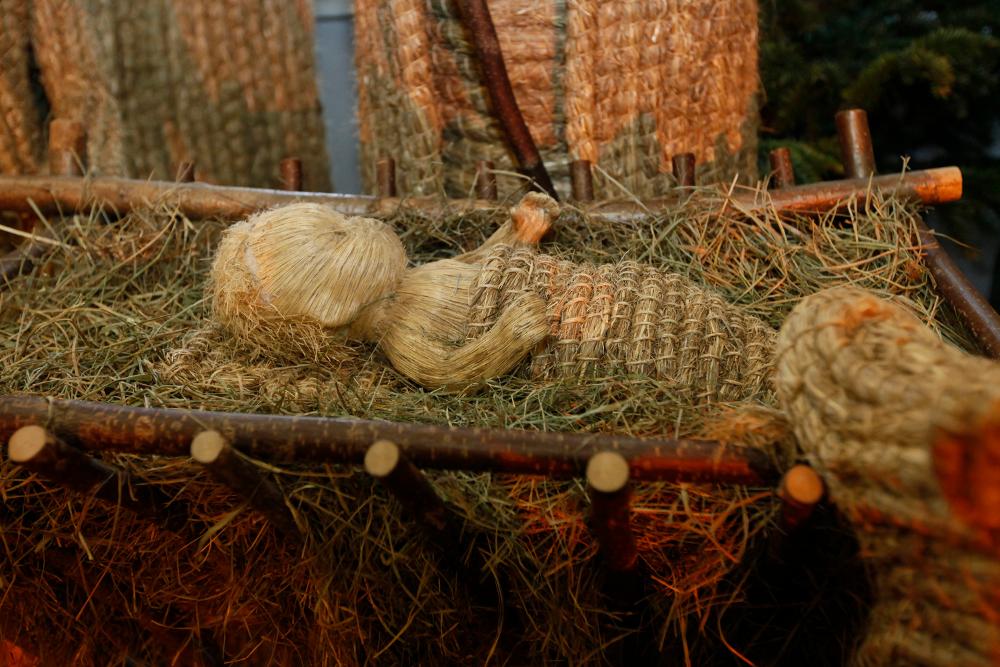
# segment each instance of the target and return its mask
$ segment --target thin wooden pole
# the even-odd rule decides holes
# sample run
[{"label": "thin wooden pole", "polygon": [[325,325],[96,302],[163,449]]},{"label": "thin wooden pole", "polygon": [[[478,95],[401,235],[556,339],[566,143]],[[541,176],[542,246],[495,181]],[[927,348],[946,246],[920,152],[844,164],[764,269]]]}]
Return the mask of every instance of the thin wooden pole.
[{"label": "thin wooden pole", "polygon": [[377,161],[376,166],[376,172],[377,192],[379,197],[386,198],[397,197],[396,167],[394,158],[386,157]]},{"label": "thin wooden pole", "polygon": [[377,480],[396,497],[405,508],[416,516],[419,522],[432,532],[438,539],[451,539],[448,533],[450,513],[444,503],[426,478],[405,456],[399,446],[389,440],[378,440],[369,447],[365,454],[364,467],[367,473]]},{"label": "thin wooden pole", "polygon": [[638,554],[631,528],[630,513],[629,462],[618,452],[604,451],[593,455],[587,464],[586,475],[591,504],[590,525],[600,545],[601,551],[610,570],[617,572],[632,572],[638,564]]},{"label": "thin wooden pole", "polygon": [[18,429],[10,437],[8,443],[8,455],[11,461],[48,480],[82,494],[91,495],[105,502],[125,508],[141,516],[156,520],[173,532],[181,532],[185,519],[180,513],[166,511],[171,499],[155,487],[148,485],[134,485],[126,471],[93,458],[66,443],[48,430],[38,425],[30,425]]},{"label": "thin wooden pole", "polygon": [[779,147],[769,152],[769,158],[771,169],[774,173],[773,182],[773,189],[779,189],[788,188],[795,185],[796,179],[789,149],[785,147]]},{"label": "thin wooden pole", "polygon": [[195,182],[196,178],[196,166],[194,162],[190,161],[184,161],[179,164],[177,172],[177,176],[176,181],[184,183],[188,183]]},{"label": "thin wooden pole", "polygon": [[206,430],[196,435],[191,441],[190,452],[192,458],[201,465],[218,481],[228,487],[247,502],[253,509],[262,515],[286,538],[300,539],[300,533],[283,495],[275,484],[231,446],[219,432],[212,430]]},{"label": "thin wooden pole", "polygon": [[591,455],[600,451],[616,451],[627,459],[634,479],[772,485],[780,478],[767,451],[712,441],[676,439],[646,439],[604,434],[555,433],[509,429],[464,429],[418,424],[314,417],[280,416],[133,407],[23,395],[0,396],[0,438],[25,425],[45,423],[56,434],[64,434],[86,449],[172,456],[188,456],[192,437],[204,430],[218,430],[235,448],[256,459],[279,462],[361,463],[371,443],[380,439],[394,441],[415,465],[427,468],[538,474],[561,478],[581,476]]},{"label": "thin wooden pole", "polygon": [[[211,218],[238,220],[261,210],[296,202],[313,202],[327,205],[346,215],[389,215],[403,207],[434,216],[456,215],[497,207],[494,201],[460,199],[444,200],[438,197],[388,199],[373,196],[307,192],[295,193],[286,191],[193,183],[188,184],[115,178],[78,178],[35,176],[0,176],[0,210],[30,213],[83,213],[99,206],[122,215],[156,202],[170,205],[192,220]],[[924,205],[937,205],[959,200],[962,193],[962,173],[956,166],[877,176],[873,179],[848,179],[800,185],[770,192],[767,197],[738,191],[730,197],[728,206],[752,214],[769,211],[785,214],[823,213],[857,201],[863,201],[874,191],[915,201]],[[630,223],[643,220],[653,211],[661,210],[679,202],[676,194],[664,197],[648,199],[640,203],[628,202],[602,203],[587,212],[594,220],[611,223]]]}]

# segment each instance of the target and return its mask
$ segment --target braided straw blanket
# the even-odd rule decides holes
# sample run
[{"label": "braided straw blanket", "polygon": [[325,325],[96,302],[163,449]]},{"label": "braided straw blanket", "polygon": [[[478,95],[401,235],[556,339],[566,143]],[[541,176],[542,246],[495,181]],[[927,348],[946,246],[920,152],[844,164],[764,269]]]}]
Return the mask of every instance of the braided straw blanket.
[{"label": "braided straw blanket", "polygon": [[535,293],[545,301],[550,335],[533,355],[531,369],[535,376],[607,374],[639,374],[674,380],[682,393],[697,401],[730,401],[758,397],[769,391],[774,332],[769,326],[684,277],[631,261],[600,265],[571,263],[532,250],[500,245],[486,257],[472,292],[468,340],[476,339],[492,327],[500,315],[525,293]]}]

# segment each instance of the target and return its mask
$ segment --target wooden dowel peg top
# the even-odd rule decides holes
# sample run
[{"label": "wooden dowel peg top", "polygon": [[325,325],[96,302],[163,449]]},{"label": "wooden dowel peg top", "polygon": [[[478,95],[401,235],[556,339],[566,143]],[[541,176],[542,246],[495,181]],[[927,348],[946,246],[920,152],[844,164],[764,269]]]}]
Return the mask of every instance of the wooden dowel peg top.
[{"label": "wooden dowel peg top", "polygon": [[630,513],[629,464],[621,454],[611,451],[595,453],[589,460],[586,469],[586,476],[591,504],[590,526],[596,537],[608,568],[615,572],[628,572],[634,570],[638,564],[638,552],[631,528]]},{"label": "wooden dowel peg top", "polygon": [[782,502],[781,521],[783,528],[792,529],[808,519],[816,506],[822,499],[825,494],[825,485],[819,474],[811,466],[800,464],[792,467],[785,474],[779,489],[779,496]]},{"label": "wooden dowel peg top", "polygon": [[794,168],[792,163],[790,150],[785,147],[779,147],[769,152],[769,158],[771,169],[773,173],[773,188],[778,189],[794,186],[796,182]]},{"label": "wooden dowel peg top", "polygon": [[256,511],[261,514],[280,532],[285,536],[297,539],[300,535],[296,524],[278,487],[260,470],[233,448],[226,438],[219,431],[207,430],[197,434],[191,441],[190,452],[192,458],[207,469],[211,475],[246,501]]},{"label": "wooden dowel peg top", "polygon": [[84,452],[66,443],[43,427],[36,425],[27,425],[15,431],[8,440],[8,455],[11,461],[48,480],[82,494],[94,496],[105,502],[123,507],[141,516],[158,520],[166,529],[180,533],[186,520],[181,512],[171,512],[166,509],[171,499],[156,488],[148,485],[132,485],[126,471],[93,458]]},{"label": "wooden dowel peg top", "polygon": [[447,532],[449,512],[443,501],[422,473],[406,458],[401,449],[396,443],[384,439],[375,441],[367,450],[364,457],[364,467],[366,472],[385,486],[407,509],[411,511],[424,526],[436,533]]}]

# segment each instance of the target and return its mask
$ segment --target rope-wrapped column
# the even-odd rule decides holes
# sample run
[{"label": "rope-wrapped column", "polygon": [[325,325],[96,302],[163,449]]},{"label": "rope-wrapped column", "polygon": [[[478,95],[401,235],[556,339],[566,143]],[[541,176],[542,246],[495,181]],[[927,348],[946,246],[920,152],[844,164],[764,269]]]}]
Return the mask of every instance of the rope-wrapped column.
[{"label": "rope-wrapped column", "polygon": [[831,501],[840,507],[856,526],[863,556],[867,558],[875,587],[875,600],[866,637],[854,657],[857,665],[991,665],[1000,655],[1000,531],[1000,515],[997,511],[1000,482],[1000,363],[963,353],[941,340],[905,308],[858,289],[844,287],[824,291],[802,300],[781,328],[776,349],[776,391],[802,447],[828,483]]}]

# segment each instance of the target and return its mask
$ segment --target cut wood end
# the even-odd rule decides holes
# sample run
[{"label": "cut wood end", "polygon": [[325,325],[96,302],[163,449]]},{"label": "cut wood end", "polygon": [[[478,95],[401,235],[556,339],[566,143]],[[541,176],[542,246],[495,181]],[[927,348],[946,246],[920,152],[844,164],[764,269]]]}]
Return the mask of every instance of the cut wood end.
[{"label": "cut wood end", "polygon": [[10,438],[8,442],[9,458],[16,463],[23,463],[31,461],[45,446],[48,439],[46,430],[42,427],[37,425],[30,425],[18,429]]},{"label": "cut wood end", "polygon": [[201,464],[210,464],[216,461],[228,445],[227,441],[219,432],[212,430],[202,432],[195,436],[191,444],[191,457]]},{"label": "cut wood end", "polygon": [[805,465],[796,465],[787,471],[784,477],[781,488],[781,496],[784,500],[804,505],[813,505],[819,502],[824,493],[825,487],[822,479],[812,467]]},{"label": "cut wood end", "polygon": [[594,490],[605,493],[612,493],[620,491],[627,485],[629,478],[629,465],[626,459],[619,453],[610,451],[596,453],[589,459],[586,470],[586,476],[589,486]]},{"label": "cut wood end", "polygon": [[392,473],[398,464],[401,457],[400,447],[393,442],[386,440],[379,440],[372,444],[366,452],[364,462],[365,471],[373,477],[382,478]]}]

